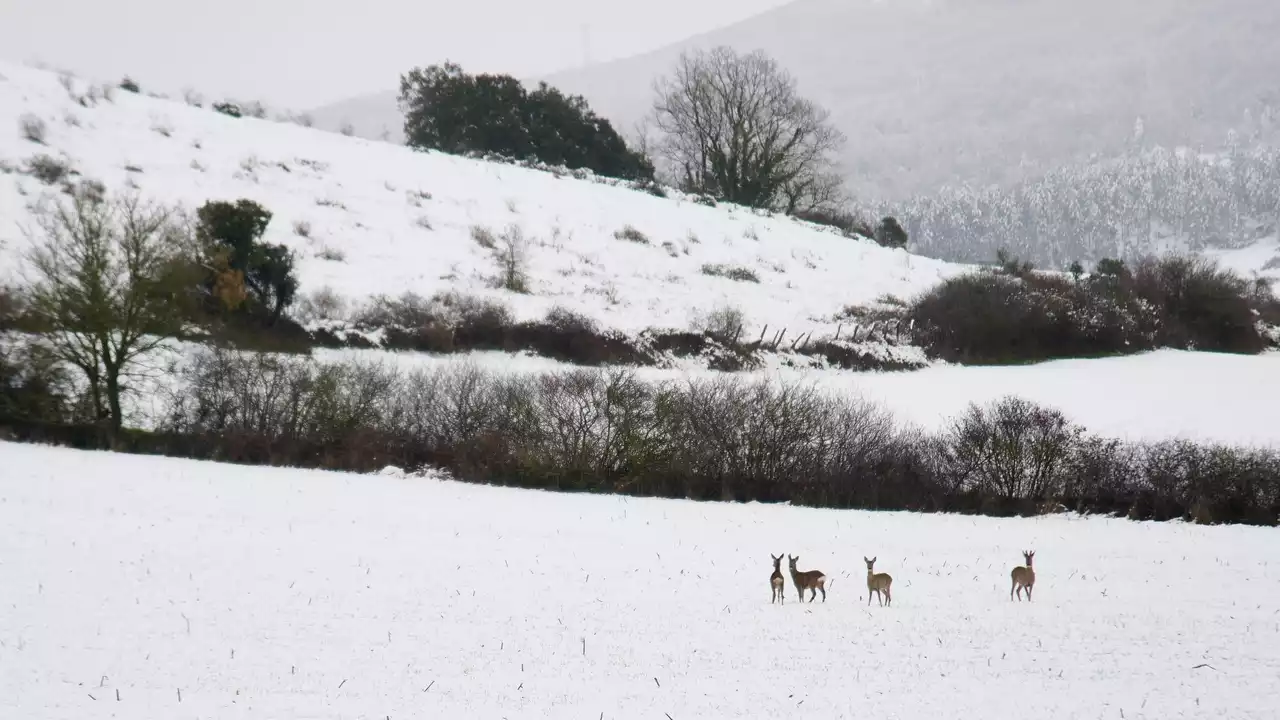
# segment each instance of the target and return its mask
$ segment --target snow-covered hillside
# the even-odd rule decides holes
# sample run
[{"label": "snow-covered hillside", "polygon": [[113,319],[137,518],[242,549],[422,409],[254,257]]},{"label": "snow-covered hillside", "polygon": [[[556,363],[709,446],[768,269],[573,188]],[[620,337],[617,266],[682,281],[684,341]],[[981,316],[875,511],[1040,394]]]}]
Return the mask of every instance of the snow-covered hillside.
[{"label": "snow-covered hillside", "polygon": [[[463,485],[434,478],[383,477],[231,466],[0,443],[0,588],[0,716],[57,720],[183,718],[673,718],[811,717],[832,718],[1195,718],[1270,719],[1280,699],[1280,639],[1275,599],[1280,596],[1280,537],[1273,529],[1157,524],[1063,516],[1010,520],[562,495]],[[770,553],[799,555],[799,567],[828,573],[828,601],[800,605],[788,576],[785,606],[769,605]],[[1010,572],[1024,549],[1036,549],[1037,580],[1032,603],[1009,602]],[[894,577],[892,607],[866,606],[864,555]]]},{"label": "snow-covered hillside", "polygon": [[[0,65],[0,242],[1,277],[12,276],[25,241],[19,227],[30,222],[29,204],[56,190],[22,172],[31,157],[45,154],[62,159],[83,178],[102,181],[110,191],[134,186],[144,197],[193,209],[209,200],[255,199],[275,214],[265,239],[297,250],[302,294],[328,287],[351,301],[412,291],[425,296],[448,290],[502,297],[520,319],[537,319],[557,305],[594,317],[602,327],[634,332],[648,328],[688,329],[697,318],[726,305],[743,310],[748,335],[766,325],[819,335],[837,331],[835,315],[848,305],[870,306],[886,294],[906,298],[963,267],[882,248],[787,219],[729,206],[710,208],[688,199],[665,199],[609,183],[399,147],[281,123],[227,117],[209,110],[119,91],[86,107],[76,100],[90,91],[86,80],[72,80],[70,92],[53,73],[12,65]],[[493,255],[472,238],[475,228],[486,228],[498,236],[515,227],[528,242],[529,296],[491,289],[497,270]],[[737,281],[704,273],[705,266],[746,267],[760,282]],[[24,137],[23,124],[43,123],[43,144]],[[618,239],[624,231],[642,242]]]}]

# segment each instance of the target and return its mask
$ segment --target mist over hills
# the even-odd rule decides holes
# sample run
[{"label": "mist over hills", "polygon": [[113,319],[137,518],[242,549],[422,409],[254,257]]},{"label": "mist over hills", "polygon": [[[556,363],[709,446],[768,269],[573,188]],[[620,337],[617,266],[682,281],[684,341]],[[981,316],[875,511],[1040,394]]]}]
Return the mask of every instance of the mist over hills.
[{"label": "mist over hills", "polygon": [[[801,0],[775,10],[643,55],[554,75],[544,79],[568,91],[583,94],[597,111],[627,130],[650,109],[652,79],[666,72],[683,49],[727,44],[740,50],[765,49],[798,78],[805,93],[826,105],[850,140],[842,159],[853,190],[864,198],[892,199],[930,192],[945,184],[1009,183],[1062,165],[1117,154],[1131,138],[1136,120],[1142,117],[1149,144],[1218,147],[1229,131],[1280,102],[1275,70],[1280,64],[1280,4],[1263,0],[1143,0],[1121,3],[1097,0]],[[401,124],[393,91],[347,101],[316,111],[321,124],[353,123],[360,134],[376,137],[385,129],[398,138]]]}]

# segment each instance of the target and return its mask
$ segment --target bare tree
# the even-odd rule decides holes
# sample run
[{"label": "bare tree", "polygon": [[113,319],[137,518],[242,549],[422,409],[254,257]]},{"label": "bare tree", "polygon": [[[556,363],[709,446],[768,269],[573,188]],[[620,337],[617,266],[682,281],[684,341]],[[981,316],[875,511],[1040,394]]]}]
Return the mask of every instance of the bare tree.
[{"label": "bare tree", "polygon": [[1007,396],[987,406],[970,405],[962,416],[955,420],[948,434],[950,463],[957,478],[966,478],[970,488],[986,495],[1010,499],[1038,499],[1059,493],[1071,453],[1078,442],[1083,430],[1068,421],[1059,410],[1039,406],[1017,396]]},{"label": "bare tree", "polygon": [[839,200],[841,192],[832,157],[846,138],[829,123],[829,112],[798,94],[796,80],[760,50],[743,56],[724,46],[713,50],[682,54],[671,76],[656,81],[655,123],[664,136],[660,151],[686,189],[743,205],[803,211]]},{"label": "bare tree", "polygon": [[181,272],[184,232],[171,209],[147,205],[133,196],[110,200],[79,191],[70,199],[42,203],[36,210],[37,231],[28,233],[32,241],[27,257],[31,277],[30,308],[48,326],[48,341],[56,357],[84,373],[95,419],[109,427],[113,433],[122,426],[121,397],[126,380],[140,359],[178,330],[182,319],[181,286],[186,280]]},{"label": "bare tree", "polygon": [[498,287],[517,293],[525,293],[529,292],[527,269],[529,244],[520,226],[511,223],[499,238],[493,252],[499,268]]}]

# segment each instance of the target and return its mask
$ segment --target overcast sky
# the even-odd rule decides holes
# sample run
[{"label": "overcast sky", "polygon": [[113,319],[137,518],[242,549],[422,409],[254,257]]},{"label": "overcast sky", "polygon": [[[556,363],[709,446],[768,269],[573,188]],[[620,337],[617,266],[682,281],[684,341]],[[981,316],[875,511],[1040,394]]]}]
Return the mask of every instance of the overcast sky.
[{"label": "overcast sky", "polygon": [[260,99],[280,108],[305,109],[361,94],[396,88],[401,71],[451,58],[470,71],[500,71],[526,78],[582,64],[586,56],[595,62],[636,54],[784,5],[785,0],[465,0],[0,0],[0,58],[11,61],[40,61],[56,68],[110,80],[129,73],[146,88],[172,93],[191,87],[208,96],[229,95],[242,100]]}]

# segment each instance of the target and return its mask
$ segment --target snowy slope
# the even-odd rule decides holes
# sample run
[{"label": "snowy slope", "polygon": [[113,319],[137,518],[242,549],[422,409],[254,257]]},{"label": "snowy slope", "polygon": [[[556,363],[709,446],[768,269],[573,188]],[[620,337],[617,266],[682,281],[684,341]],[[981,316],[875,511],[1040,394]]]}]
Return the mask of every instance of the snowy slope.
[{"label": "snowy slope", "polygon": [[[1095,718],[1271,718],[1280,700],[1279,536],[1273,529],[1156,524],[1063,516],[1008,520],[559,495],[404,478],[227,466],[0,443],[0,588],[0,716],[49,720],[217,718],[699,718]],[[786,552],[830,576],[827,602],[799,605],[788,577],[785,606],[768,605],[769,554]],[[1024,549],[1037,550],[1034,602],[1009,602],[1009,571]],[[894,576],[892,607],[866,606],[863,555]]]},{"label": "snowy slope", "polygon": [[[868,305],[885,294],[908,297],[963,267],[880,248],[870,241],[855,241],[781,217],[762,216],[741,208],[710,208],[688,200],[660,198],[625,188],[501,164],[428,153],[279,123],[226,117],[208,110],[122,92],[89,108],[72,99],[87,89],[80,79],[69,93],[52,73],[0,64],[0,161],[9,171],[0,174],[0,263],[10,277],[26,240],[18,228],[31,219],[26,206],[49,188],[20,172],[30,157],[43,153],[65,158],[83,177],[103,181],[112,190],[135,184],[146,197],[194,209],[209,199],[254,198],[275,214],[265,239],[297,249],[303,294],[327,287],[352,300],[407,291],[427,296],[446,289],[505,297],[521,320],[538,318],[556,304],[585,313],[605,326],[635,332],[652,326],[686,330],[694,318],[727,304],[744,310],[748,334],[766,325],[819,335],[837,330],[833,315],[847,305]],[[530,296],[520,296],[489,289],[497,270],[490,252],[471,239],[472,227],[488,227],[496,236],[514,224],[529,241]],[[703,275],[706,264],[744,265],[759,275],[759,284]],[[45,147],[23,138],[18,127],[29,114],[47,126]],[[619,240],[614,234],[630,225],[648,238],[645,244]],[[294,231],[298,223],[310,226],[310,239]]]},{"label": "snowy slope", "polygon": [[1269,237],[1240,248],[1226,249],[1207,249],[1205,254],[1215,260],[1224,268],[1236,272],[1245,277],[1251,277],[1254,273],[1275,283],[1280,283],[1280,241],[1273,237]]}]

